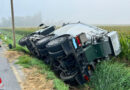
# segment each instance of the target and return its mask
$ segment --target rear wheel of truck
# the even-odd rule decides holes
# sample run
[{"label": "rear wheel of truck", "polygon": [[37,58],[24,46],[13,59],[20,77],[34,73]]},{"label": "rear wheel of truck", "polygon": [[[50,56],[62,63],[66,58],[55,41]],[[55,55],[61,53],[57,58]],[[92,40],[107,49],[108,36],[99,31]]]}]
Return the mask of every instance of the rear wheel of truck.
[{"label": "rear wheel of truck", "polygon": [[42,40],[37,41],[36,46],[38,49],[44,49],[46,44],[52,39],[56,36],[54,34],[50,34],[52,35],[49,35],[41,39]]},{"label": "rear wheel of truck", "polygon": [[48,53],[46,48],[42,49],[37,49],[37,50],[39,57],[43,59],[47,56],[48,56]]},{"label": "rear wheel of truck", "polygon": [[32,42],[36,43],[38,41],[44,38],[46,36],[40,35],[34,35],[33,39],[32,37]]},{"label": "rear wheel of truck", "polygon": [[61,50],[57,52],[48,52],[51,57],[56,58],[58,59],[66,56],[64,51],[62,50]]},{"label": "rear wheel of truck", "polygon": [[59,76],[60,72],[61,74],[61,70],[60,63],[58,61],[55,61],[51,62],[51,67],[54,72]]},{"label": "rear wheel of truck", "polygon": [[24,37],[19,40],[19,45],[24,46],[27,44],[27,40],[33,35],[35,34],[33,33]]},{"label": "rear wheel of truck", "polygon": [[69,34],[65,34],[67,35],[63,35],[56,38],[47,43],[46,48],[47,48],[49,52],[57,52],[63,50],[62,47],[62,45],[60,44],[62,44],[71,37]]},{"label": "rear wheel of truck", "polygon": [[74,79],[77,74],[77,72],[74,72],[69,75],[68,75],[63,72],[61,72],[60,75],[61,79],[65,81],[69,80]]},{"label": "rear wheel of truck", "polygon": [[24,37],[19,40],[19,45],[24,46],[26,45],[26,40],[27,42],[28,37]]}]

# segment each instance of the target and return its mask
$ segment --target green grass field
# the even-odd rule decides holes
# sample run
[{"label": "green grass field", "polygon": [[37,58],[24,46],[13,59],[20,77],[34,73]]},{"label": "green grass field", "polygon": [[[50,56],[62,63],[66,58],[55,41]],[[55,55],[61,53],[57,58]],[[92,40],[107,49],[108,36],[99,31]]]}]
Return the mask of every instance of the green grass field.
[{"label": "green grass field", "polygon": [[106,30],[111,31],[113,30],[118,32],[120,40],[121,45],[122,47],[121,46],[122,50],[122,51],[120,55],[118,56],[122,59],[128,61],[130,61],[130,26],[98,26],[101,28]]},{"label": "green grass field", "polygon": [[[105,29],[109,31],[114,30],[118,32],[119,34],[120,41],[122,50],[121,54],[117,57],[113,57],[111,58],[112,60],[107,61],[99,63],[97,66],[96,70],[95,70],[90,82],[84,85],[83,86],[82,88],[80,87],[77,88],[83,90],[85,87],[86,86],[91,88],[91,90],[130,90],[130,53],[130,26],[98,26],[101,28]],[[23,56],[21,56],[18,63],[24,66],[25,67],[37,66],[41,72],[42,74],[46,73],[48,77],[46,78],[51,79],[53,79],[54,83],[54,86],[56,90],[68,90],[69,88],[69,86],[65,84],[59,79],[54,75],[53,71],[49,70],[51,69],[43,63],[42,63],[35,58],[31,56],[27,55]],[[38,29],[36,28],[16,28],[16,38],[17,46],[14,50],[22,51],[27,52],[29,53],[27,49],[18,45],[18,41],[21,37],[25,36],[30,33]],[[1,27],[0,32],[2,32],[1,38],[8,44],[11,43],[12,45],[12,31],[8,28],[2,28]]]}]

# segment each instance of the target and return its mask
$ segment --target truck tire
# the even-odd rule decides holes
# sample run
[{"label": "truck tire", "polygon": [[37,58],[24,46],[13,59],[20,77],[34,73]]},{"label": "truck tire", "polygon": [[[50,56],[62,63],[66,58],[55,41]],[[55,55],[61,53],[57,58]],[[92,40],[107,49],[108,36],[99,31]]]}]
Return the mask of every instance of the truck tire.
[{"label": "truck tire", "polygon": [[55,30],[55,26],[50,26],[52,27],[47,27],[38,33],[41,35],[48,35],[54,31]]},{"label": "truck tire", "polygon": [[40,40],[46,37],[42,35],[36,35],[38,36],[33,36],[35,37],[31,40],[35,43]]},{"label": "truck tire", "polygon": [[38,49],[39,56],[42,58],[49,55],[48,54],[46,47],[45,49]]},{"label": "truck tire", "polygon": [[64,51],[62,50],[55,52],[48,52],[51,57],[59,59],[58,58],[66,57],[64,56],[66,56]]},{"label": "truck tire", "polygon": [[65,34],[67,35],[63,35],[56,38],[52,40],[46,44],[46,48],[47,48],[49,52],[57,52],[63,50],[61,44],[62,44],[68,39],[71,37],[69,34]]},{"label": "truck tire", "polygon": [[53,34],[51,35],[49,35],[36,42],[36,47],[39,49],[44,49],[46,44],[52,39],[56,36]]},{"label": "truck tire", "polygon": [[70,80],[74,78],[75,78],[75,77],[78,73],[79,72],[75,72],[71,75],[65,75],[64,72],[61,72],[60,74],[60,78],[65,81]]},{"label": "truck tire", "polygon": [[60,64],[59,62],[55,61],[51,64],[51,68],[55,73],[59,75],[61,73]]},{"label": "truck tire", "polygon": [[28,37],[24,37],[19,40],[19,45],[24,46],[26,45],[26,40],[27,42]]},{"label": "truck tire", "polygon": [[46,53],[46,49],[38,49],[39,53],[42,54]]},{"label": "truck tire", "polygon": [[36,35],[33,33],[24,37],[19,40],[19,45],[24,46],[27,44],[28,43],[26,43],[29,38],[33,35]]}]

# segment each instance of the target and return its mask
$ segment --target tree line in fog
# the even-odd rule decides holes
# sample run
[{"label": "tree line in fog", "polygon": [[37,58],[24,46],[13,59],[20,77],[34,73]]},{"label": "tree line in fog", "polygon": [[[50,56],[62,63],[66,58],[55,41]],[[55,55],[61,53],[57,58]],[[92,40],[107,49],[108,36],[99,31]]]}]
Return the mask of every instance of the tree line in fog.
[{"label": "tree line in fog", "polygon": [[[41,13],[37,13],[39,14],[36,14],[32,16],[23,16],[25,17],[19,16],[15,16],[15,26],[18,27],[36,27],[40,24],[42,23],[42,17]],[[4,16],[2,19],[1,17],[0,23],[0,27],[11,27],[12,23],[11,25],[11,17],[5,18]]]}]

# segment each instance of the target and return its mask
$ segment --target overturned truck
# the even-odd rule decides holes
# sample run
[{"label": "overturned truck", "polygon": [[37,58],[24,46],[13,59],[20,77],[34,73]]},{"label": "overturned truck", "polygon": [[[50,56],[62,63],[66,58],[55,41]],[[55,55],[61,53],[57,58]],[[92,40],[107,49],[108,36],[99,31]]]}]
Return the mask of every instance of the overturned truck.
[{"label": "overturned truck", "polygon": [[121,52],[119,38],[118,40],[118,35],[116,31],[113,31],[109,32],[105,30],[92,26],[81,23],[71,23],[73,24],[68,24],[56,30],[54,26],[48,27],[44,29],[39,30],[25,37],[18,41],[21,46],[26,46],[32,54],[33,55],[42,60],[44,60],[45,63],[50,65],[53,70],[57,73],[59,77],[67,83],[72,84],[83,84],[90,79],[91,74],[94,69],[95,69],[95,65],[99,62],[103,60],[107,60],[109,57],[110,56],[117,56]]}]

